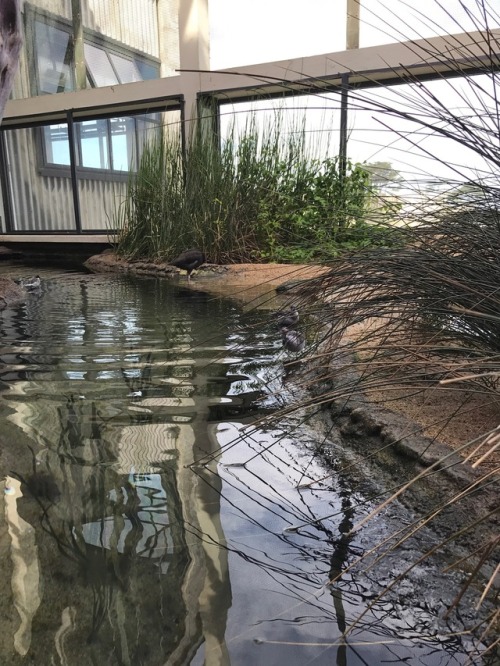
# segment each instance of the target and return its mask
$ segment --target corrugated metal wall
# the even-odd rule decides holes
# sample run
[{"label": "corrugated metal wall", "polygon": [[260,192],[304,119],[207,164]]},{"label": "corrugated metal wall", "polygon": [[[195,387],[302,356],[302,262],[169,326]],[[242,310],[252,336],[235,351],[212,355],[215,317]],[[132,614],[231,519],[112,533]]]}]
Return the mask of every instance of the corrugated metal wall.
[{"label": "corrugated metal wall", "polygon": [[2,191],[0,187],[0,233],[5,233],[6,231],[6,226],[5,213],[3,204],[3,200]]},{"label": "corrugated metal wall", "polygon": [[82,231],[97,230],[111,230],[111,225],[114,211],[124,199],[126,191],[126,182],[114,182],[99,180],[78,179],[79,191]]},{"label": "corrugated metal wall", "polygon": [[[159,57],[158,30],[157,0],[81,0],[83,26],[150,55]],[[30,3],[30,7],[47,11],[57,16],[70,20],[72,19],[71,0],[35,0]],[[166,4],[170,5],[175,4],[170,0],[160,0],[160,5]]]},{"label": "corrugated metal wall", "polygon": [[[7,157],[6,171],[10,185],[9,189],[12,202],[14,218],[12,231],[76,231],[72,185],[68,166],[65,175],[46,176],[40,173],[41,136],[42,128],[5,130]],[[111,180],[112,175],[103,171],[103,178],[88,178],[79,173],[78,178],[78,190],[80,205],[82,231],[110,231],[114,213],[126,195],[127,183],[122,180]],[[162,113],[162,121],[166,132],[177,136],[180,131],[180,111],[175,110]]]},{"label": "corrugated metal wall", "polygon": [[159,57],[157,0],[113,0],[88,0],[82,4],[84,26],[125,44],[135,49],[155,57]]},{"label": "corrugated metal wall", "polygon": [[[178,9],[177,0],[81,0],[84,27],[117,41],[136,50],[161,60],[161,76],[172,75],[179,66]],[[29,77],[29,64],[32,60],[33,42],[27,39],[21,53],[20,66],[15,79],[13,94],[13,99],[22,99],[31,96]],[[32,10],[41,10],[68,21],[72,20],[71,0],[35,0],[24,3]]]},{"label": "corrugated metal wall", "polygon": [[[37,143],[35,134],[38,129],[24,129],[6,131],[7,150],[9,157],[8,162],[14,217],[14,231],[76,231],[72,186],[70,177],[54,176],[43,176],[39,173],[35,147]],[[106,230],[109,226],[109,219],[112,215],[116,202],[123,198],[126,188],[124,183],[101,180],[79,179],[79,189],[82,230]]]},{"label": "corrugated metal wall", "polygon": [[[76,231],[71,178],[65,176],[45,176],[40,173],[40,142],[37,136],[38,129],[6,130],[6,142],[9,162],[5,167],[9,180],[14,218],[12,231]],[[170,29],[177,28],[177,0],[81,0],[84,26],[146,54],[163,59],[171,53],[175,61],[169,64],[162,63],[162,73],[179,65],[175,49],[170,48],[167,54],[164,44],[160,45],[159,33],[163,34],[165,17],[169,17]],[[126,190],[126,183],[100,179],[79,178],[79,190],[82,230],[108,230],[117,201],[122,200]],[[13,98],[22,99],[30,96],[29,65],[32,60],[33,45],[28,39],[23,49],[20,65],[13,92]],[[27,5],[32,9],[39,9],[71,21],[71,0],[35,0]],[[5,232],[5,217],[1,210],[0,232]],[[177,111],[174,120],[179,117]]]},{"label": "corrugated metal wall", "polygon": [[[71,178],[60,176],[44,176],[39,173],[35,149],[37,128],[36,129],[10,130],[6,132],[6,140],[9,157],[9,171],[14,218],[14,231],[76,231],[72,186]],[[95,230],[107,230],[116,205],[123,199],[126,189],[126,183],[106,180],[94,180],[82,178],[78,180],[82,229],[86,231]]]},{"label": "corrugated metal wall", "polygon": [[39,175],[37,166],[38,162],[36,150],[37,143],[36,136],[37,129],[6,130],[6,139],[8,158],[8,172],[10,177],[11,191],[14,219],[14,231],[24,231],[75,230],[75,222],[72,195],[71,182],[70,178],[52,177],[44,177]]}]

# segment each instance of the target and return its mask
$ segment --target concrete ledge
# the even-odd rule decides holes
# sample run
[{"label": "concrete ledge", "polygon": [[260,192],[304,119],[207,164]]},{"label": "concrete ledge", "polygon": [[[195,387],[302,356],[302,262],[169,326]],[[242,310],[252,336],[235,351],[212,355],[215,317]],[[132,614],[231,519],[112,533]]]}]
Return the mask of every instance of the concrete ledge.
[{"label": "concrete ledge", "polygon": [[101,233],[93,234],[28,234],[0,234],[0,243],[17,243],[21,244],[42,243],[92,243],[107,244],[111,245],[114,241],[115,237],[111,235]]}]

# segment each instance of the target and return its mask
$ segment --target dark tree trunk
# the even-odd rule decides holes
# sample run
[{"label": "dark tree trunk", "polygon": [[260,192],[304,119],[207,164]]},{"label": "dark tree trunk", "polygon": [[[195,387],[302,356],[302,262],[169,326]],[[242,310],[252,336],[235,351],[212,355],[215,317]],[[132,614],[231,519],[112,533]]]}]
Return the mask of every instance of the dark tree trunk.
[{"label": "dark tree trunk", "polygon": [[9,97],[19,60],[19,56],[22,44],[21,16],[20,7],[21,0],[0,0],[0,123],[2,119],[6,103]]}]

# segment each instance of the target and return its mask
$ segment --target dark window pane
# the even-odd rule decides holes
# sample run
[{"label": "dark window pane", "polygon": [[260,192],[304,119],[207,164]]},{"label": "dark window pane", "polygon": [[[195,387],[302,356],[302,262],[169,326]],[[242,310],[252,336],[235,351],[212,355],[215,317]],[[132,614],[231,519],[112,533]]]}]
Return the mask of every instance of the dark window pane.
[{"label": "dark window pane", "polygon": [[90,168],[103,169],[110,169],[109,158],[108,129],[108,120],[93,120],[79,123],[79,130],[81,150],[81,166]]},{"label": "dark window pane", "polygon": [[133,61],[122,57],[112,53],[108,54],[115,68],[121,83],[133,82],[142,80],[140,73]]},{"label": "dark window pane", "polygon": [[110,62],[108,56],[104,50],[85,42],[84,48],[86,63],[92,77],[97,87],[112,85],[117,84],[118,80]]},{"label": "dark window pane", "polygon": [[70,91],[74,90],[74,85],[71,64],[73,55],[70,34],[50,25],[36,21],[35,26],[36,56],[36,65],[38,76],[39,93],[53,93]]}]

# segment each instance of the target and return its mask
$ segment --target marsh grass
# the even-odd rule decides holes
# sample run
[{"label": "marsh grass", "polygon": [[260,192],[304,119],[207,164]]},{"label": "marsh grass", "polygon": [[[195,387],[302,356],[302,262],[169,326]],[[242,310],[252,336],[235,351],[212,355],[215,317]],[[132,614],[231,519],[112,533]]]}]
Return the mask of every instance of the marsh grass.
[{"label": "marsh grass", "polygon": [[130,259],[167,260],[190,246],[204,250],[211,263],[251,262],[260,260],[299,261],[335,256],[342,249],[385,243],[388,236],[383,225],[367,224],[364,218],[373,194],[368,173],[361,166],[348,161],[343,172],[339,159],[321,156],[319,147],[307,140],[303,118],[286,116],[278,110],[263,122],[251,113],[242,129],[234,122],[219,146],[218,138],[201,123],[193,124],[184,151],[179,140],[158,136],[146,144],[136,174],[130,174],[125,198],[115,211],[111,226],[117,229],[117,253]]},{"label": "marsh grass", "polygon": [[[484,40],[462,44],[451,35],[448,39],[449,52],[459,51],[456,65],[450,64],[449,74],[460,76],[458,88],[435,68],[435,76],[443,85],[439,94],[431,84],[416,80],[409,70],[401,78],[411,86],[401,88],[398,106],[371,92],[378,90],[375,81],[369,94],[361,90],[349,91],[352,108],[379,114],[388,142],[396,138],[406,142],[408,153],[424,156],[430,166],[427,178],[434,188],[420,190],[418,182],[406,184],[419,193],[418,203],[396,212],[399,224],[393,228],[397,241],[379,248],[358,248],[331,261],[331,272],[303,283],[286,293],[300,310],[302,320],[316,321],[316,345],[309,348],[305,370],[294,379],[309,396],[269,419],[273,423],[291,412],[307,409],[314,413],[323,407],[348,405],[362,396],[388,404],[403,397],[447,394],[452,397],[449,412],[441,414],[440,428],[470,409],[469,402],[475,399],[476,419],[481,419],[481,405],[500,404],[500,180],[498,176],[500,123],[500,76],[497,65],[500,43],[497,30],[488,26],[488,18],[498,24],[499,14],[487,0],[477,0],[475,15]],[[470,466],[479,473],[453,494],[439,496],[429,514],[416,516],[415,521],[384,542],[377,543],[358,560],[349,562],[331,582],[332,586],[348,571],[365,566],[374,553],[378,560],[391,552],[404,552],[410,539],[428,526],[436,525],[437,543],[409,565],[376,597],[375,604],[415,567],[454,544],[465,553],[448,567],[461,572],[463,583],[456,591],[445,618],[465,610],[471,619],[463,631],[474,633],[484,645],[469,663],[497,663],[500,641],[499,575],[500,535],[498,531],[500,455],[499,427],[486,428],[455,448],[463,461],[452,462],[451,453],[430,463],[388,495],[367,518],[352,527],[351,533],[362,528],[363,524],[419,485],[423,478],[433,476],[437,488],[446,469],[459,465]],[[459,147],[464,161],[451,160],[449,152],[439,150],[443,138]],[[447,57],[427,43],[429,68],[444,63]],[[450,509],[464,516],[462,527],[445,529],[446,517]],[[396,121],[403,119],[413,125],[414,132],[403,132]],[[441,178],[434,173],[438,166],[448,168],[451,177]],[[458,106],[448,102],[452,88],[458,98]],[[367,459],[377,455],[367,441]],[[359,623],[361,615],[346,630],[346,635]],[[467,73],[467,66],[479,66],[473,73]],[[422,136],[435,139],[422,145]],[[446,12],[446,4],[435,2]],[[425,427],[414,426],[425,435]],[[324,95],[319,84],[318,96]]]}]

